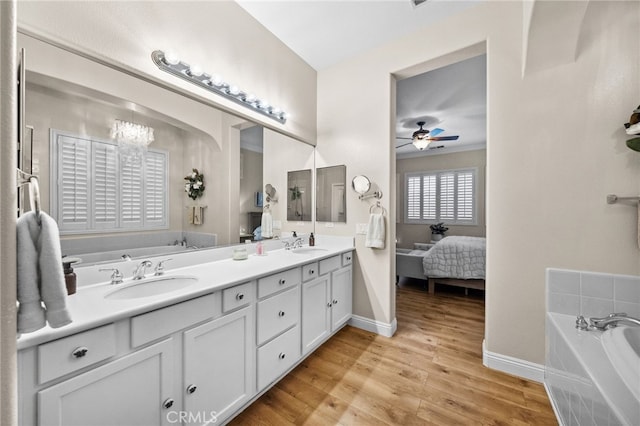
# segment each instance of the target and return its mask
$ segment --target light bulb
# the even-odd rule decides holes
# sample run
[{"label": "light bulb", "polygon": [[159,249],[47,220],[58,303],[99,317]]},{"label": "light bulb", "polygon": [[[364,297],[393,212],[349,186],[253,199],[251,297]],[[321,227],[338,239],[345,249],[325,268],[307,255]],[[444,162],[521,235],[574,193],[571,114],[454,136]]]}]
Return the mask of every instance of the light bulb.
[{"label": "light bulb", "polygon": [[245,97],[245,101],[249,103],[252,103],[256,101],[256,96],[254,94],[250,93]]},{"label": "light bulb", "polygon": [[237,96],[240,92],[240,90],[238,86],[232,85],[229,88],[229,93],[235,96],[236,94]]},{"label": "light bulb", "polygon": [[269,102],[266,100],[261,100],[257,102],[260,108],[265,110],[269,108]]},{"label": "light bulb", "polygon": [[171,65],[175,65],[179,63],[179,59],[175,53],[176,52],[168,51],[164,54],[164,59],[167,64]]},{"label": "light bulb", "polygon": [[221,86],[225,83],[224,82],[223,78],[219,75],[215,74],[217,75],[213,75],[211,79],[211,83],[216,86]]},{"label": "light bulb", "polygon": [[191,76],[197,77],[201,76],[203,73],[203,71],[201,67],[197,65],[193,65],[189,68],[189,72]]},{"label": "light bulb", "polygon": [[281,109],[278,107],[273,106],[271,110],[271,114],[278,116],[282,113]]}]

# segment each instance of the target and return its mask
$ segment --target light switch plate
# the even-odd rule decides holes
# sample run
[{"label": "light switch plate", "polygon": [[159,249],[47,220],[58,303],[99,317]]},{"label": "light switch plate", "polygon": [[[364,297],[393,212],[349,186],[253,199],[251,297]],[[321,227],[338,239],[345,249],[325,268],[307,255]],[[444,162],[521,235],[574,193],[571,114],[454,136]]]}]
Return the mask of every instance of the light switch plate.
[{"label": "light switch plate", "polygon": [[326,222],[325,225],[325,227],[329,228],[333,228],[334,227],[334,223],[332,222]]},{"label": "light switch plate", "polygon": [[357,223],[356,226],[356,234],[362,235],[366,235],[367,233],[368,228],[368,224],[366,223]]}]

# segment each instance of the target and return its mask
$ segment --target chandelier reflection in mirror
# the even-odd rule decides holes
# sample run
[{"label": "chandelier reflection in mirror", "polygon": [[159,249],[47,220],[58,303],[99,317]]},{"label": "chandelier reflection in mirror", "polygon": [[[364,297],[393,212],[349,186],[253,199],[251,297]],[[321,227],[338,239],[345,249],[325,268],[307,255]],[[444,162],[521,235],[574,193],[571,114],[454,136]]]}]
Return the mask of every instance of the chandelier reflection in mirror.
[{"label": "chandelier reflection in mirror", "polygon": [[178,59],[174,53],[157,50],[152,52],[151,56],[154,63],[159,69],[181,78],[189,82],[237,103],[243,106],[268,117],[280,123],[284,124],[288,117],[287,113],[280,108],[276,106],[271,105],[267,100],[258,98],[256,95],[243,90],[236,85],[225,82],[220,75],[206,73],[199,65],[191,65]]},{"label": "chandelier reflection in mirror", "polygon": [[121,159],[128,163],[140,163],[142,160],[149,144],[154,141],[154,129],[151,127],[131,122],[116,119],[112,125],[111,134],[111,138],[118,142],[118,149]]}]

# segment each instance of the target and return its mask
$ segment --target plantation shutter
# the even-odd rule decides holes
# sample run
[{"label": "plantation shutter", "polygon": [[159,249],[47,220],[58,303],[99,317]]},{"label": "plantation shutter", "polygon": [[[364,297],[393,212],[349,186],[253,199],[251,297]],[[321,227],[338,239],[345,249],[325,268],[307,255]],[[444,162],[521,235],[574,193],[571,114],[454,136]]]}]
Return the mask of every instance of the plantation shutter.
[{"label": "plantation shutter", "polygon": [[53,154],[51,172],[52,189],[51,194],[51,212],[56,220],[61,233],[76,233],[101,232],[125,229],[129,230],[164,229],[168,224],[168,201],[167,180],[169,154],[164,150],[148,150],[142,162],[131,164],[120,160],[117,144],[111,141],[105,141],[68,135],[52,129],[51,134],[51,150]]},{"label": "plantation shutter", "polygon": [[139,162],[123,162],[121,164],[121,226],[126,228],[135,227],[142,227],[143,223],[143,213],[142,209],[143,195],[143,179],[142,174],[143,168]]},{"label": "plantation shutter", "polygon": [[160,152],[148,152],[145,159],[145,200],[144,204],[145,208],[145,225],[164,225],[166,222],[166,181],[167,159],[166,153]]},{"label": "plantation shutter", "polygon": [[407,176],[407,184],[406,199],[407,211],[406,218],[410,220],[417,220],[421,219],[421,176]]},{"label": "plantation shutter", "polygon": [[470,170],[466,172],[461,172],[457,174],[457,221],[467,221],[472,222],[474,219],[474,181],[473,174]]},{"label": "plantation shutter", "polygon": [[406,189],[405,194],[405,222],[429,224],[440,222],[447,224],[476,224],[476,199],[475,182],[477,173],[475,169],[459,169],[454,170],[412,173],[405,174]]},{"label": "plantation shutter", "polygon": [[92,193],[93,199],[93,209],[94,227],[98,229],[107,229],[117,227],[118,209],[118,176],[117,151],[114,145],[97,142],[94,142],[92,163],[94,166],[94,176]]},{"label": "plantation shutter", "polygon": [[57,151],[58,155],[58,174],[52,182],[58,182],[57,195],[57,215],[59,226],[71,230],[88,230],[90,226],[89,203],[89,189],[91,172],[90,163],[90,140],[75,138],[58,135]]}]

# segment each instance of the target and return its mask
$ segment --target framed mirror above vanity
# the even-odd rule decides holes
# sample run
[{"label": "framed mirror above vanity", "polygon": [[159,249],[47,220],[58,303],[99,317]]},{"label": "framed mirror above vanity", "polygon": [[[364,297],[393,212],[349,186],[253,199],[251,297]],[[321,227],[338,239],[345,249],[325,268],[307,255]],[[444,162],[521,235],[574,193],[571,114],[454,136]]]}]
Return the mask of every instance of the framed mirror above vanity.
[{"label": "framed mirror above vanity", "polygon": [[345,191],[346,181],[346,166],[342,165],[318,168],[316,170],[316,221],[321,222],[346,222],[346,195]]},{"label": "framed mirror above vanity", "polygon": [[[149,80],[105,65],[85,55],[81,56],[25,34],[19,34],[19,42],[35,60],[27,61],[26,124],[33,126],[33,173],[40,176],[43,209],[60,223],[63,254],[81,257],[84,264],[112,261],[127,255],[132,258],[150,256],[145,250],[152,247],[160,254],[235,244],[252,239],[265,205],[264,187],[267,183],[283,191],[287,188],[287,170],[308,169],[309,175],[314,167],[314,147],[268,128],[155,84]],[[147,149],[149,159],[127,168],[119,153],[118,141],[111,137],[115,119],[154,129],[153,138]],[[303,218],[289,219],[286,202],[270,202],[276,235],[293,231],[312,232],[311,209],[312,189],[309,177]],[[201,194],[195,198],[189,198],[188,186],[194,169],[203,177]],[[47,57],[56,57],[56,61],[39,60]],[[300,220],[309,221],[302,227],[298,224]]]}]

